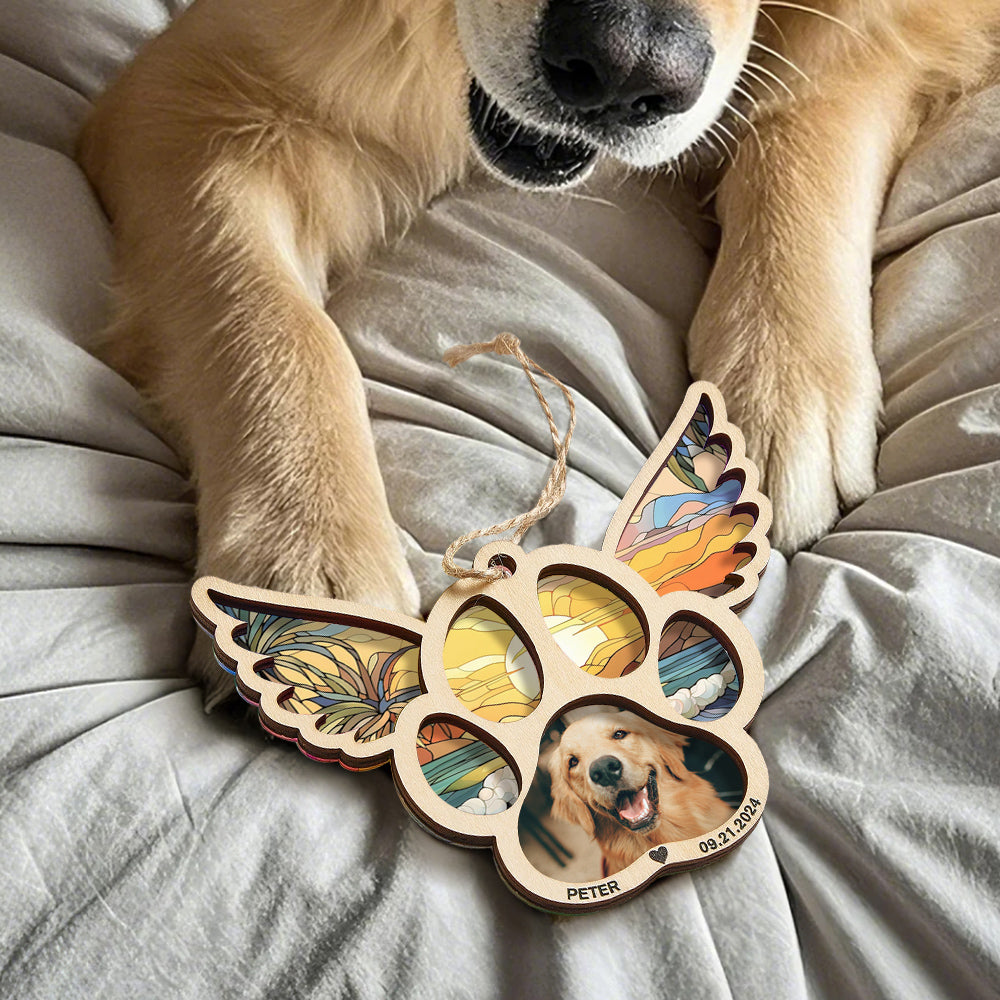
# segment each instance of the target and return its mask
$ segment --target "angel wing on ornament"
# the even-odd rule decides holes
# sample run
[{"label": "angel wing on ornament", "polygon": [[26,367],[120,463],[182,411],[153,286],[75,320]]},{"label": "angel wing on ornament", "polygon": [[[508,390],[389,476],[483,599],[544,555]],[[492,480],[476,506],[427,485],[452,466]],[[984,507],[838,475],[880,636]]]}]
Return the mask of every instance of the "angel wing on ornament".
[{"label": "angel wing on ornament", "polygon": [[[691,387],[679,415],[622,500],[599,550],[564,544],[526,551],[508,541],[489,542],[474,556],[476,570],[501,570],[497,579],[460,579],[443,593],[425,621],[338,600],[304,598],[202,577],[192,588],[195,619],[214,637],[216,656],[270,733],[295,742],[307,756],[359,770],[390,763],[400,798],[419,822],[456,845],[492,848],[500,873],[515,892],[533,904],[552,910],[590,909],[622,901],[666,873],[710,862],[740,842],[758,820],[767,796],[766,768],[746,730],[762,699],[763,671],[758,652],[735,612],[752,599],[768,557],[769,508],[738,430],[727,422],[720,392],[705,382]],[[677,749],[697,744],[720,750],[733,762],[739,786],[705,829],[683,839],[656,841],[656,830],[685,830],[670,823],[665,771],[658,791],[626,791],[594,821],[632,820],[656,793],[659,824],[642,843],[650,846],[609,879],[597,874],[585,883],[543,871],[525,849],[528,793],[569,718],[599,711],[627,713]],[[594,765],[579,776],[585,805]],[[684,762],[667,769],[675,779]]]}]

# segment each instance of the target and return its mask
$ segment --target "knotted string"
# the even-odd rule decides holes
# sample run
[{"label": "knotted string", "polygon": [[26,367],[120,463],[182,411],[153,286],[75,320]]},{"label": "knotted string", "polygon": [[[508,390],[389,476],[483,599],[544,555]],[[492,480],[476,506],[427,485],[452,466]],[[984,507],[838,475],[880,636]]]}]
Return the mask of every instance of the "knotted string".
[{"label": "knotted string", "polygon": [[[488,342],[453,347],[445,352],[444,359],[452,368],[474,356],[489,353],[514,356],[521,365],[530,382],[548,423],[555,451],[555,464],[534,508],[491,527],[472,531],[455,540],[448,548],[442,560],[442,565],[446,573],[457,579],[472,579],[495,580],[505,575],[504,567],[497,565],[484,569],[464,568],[456,564],[455,556],[462,547],[474,539],[498,536],[512,530],[511,541],[518,544],[530,528],[549,514],[559,503],[565,494],[567,473],[567,458],[576,422],[575,403],[569,390],[560,380],[540,366],[525,354],[517,337],[505,333]],[[535,373],[547,379],[562,391],[569,409],[569,419],[565,436],[560,437],[551,409],[535,377]]]}]

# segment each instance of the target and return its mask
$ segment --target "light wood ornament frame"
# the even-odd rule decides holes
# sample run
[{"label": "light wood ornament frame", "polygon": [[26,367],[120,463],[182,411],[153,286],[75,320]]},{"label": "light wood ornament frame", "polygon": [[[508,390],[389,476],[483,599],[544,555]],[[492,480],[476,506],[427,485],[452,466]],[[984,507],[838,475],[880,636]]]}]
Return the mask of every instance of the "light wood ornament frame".
[{"label": "light wood ornament frame", "polygon": [[[572,545],[548,546],[529,552],[502,540],[481,547],[473,564],[483,570],[500,558],[514,573],[495,582],[472,579],[456,581],[438,600],[425,622],[388,611],[332,599],[308,598],[237,585],[211,577],[199,579],[192,588],[192,609],[199,624],[213,636],[217,659],[234,674],[240,695],[257,705],[262,726],[277,736],[293,741],[310,757],[362,770],[390,763],[399,797],[417,821],[442,839],[462,846],[492,849],[498,869],[514,892],[531,904],[547,910],[573,912],[596,909],[631,897],[664,875],[710,863],[738,846],[760,818],[768,793],[767,771],[760,751],[746,731],[759,706],[764,688],[764,670],[753,640],[735,612],[751,601],[769,556],[770,505],[758,488],[758,471],[746,458],[742,434],[726,420],[721,394],[707,382],[691,386],[683,408],[621,502],[599,551]],[[608,879],[574,884],[541,874],[528,860],[519,840],[518,819],[538,762],[543,737],[555,720],[574,707],[594,704],[625,708],[667,730],[714,744],[727,752],[743,775],[744,797],[734,816],[744,816],[740,830],[706,853],[713,832],[648,852],[613,877],[615,889],[604,892]],[[238,643],[247,623],[227,615],[219,605],[264,608],[270,613],[369,628],[419,644],[420,694],[405,706],[388,736],[357,743],[353,732],[331,733],[317,729],[317,716],[297,714],[283,706],[288,687],[259,673],[271,661]],[[722,477],[742,479],[737,511],[751,511],[756,522],[734,549],[746,557],[721,597],[686,591],[659,595],[641,576],[615,556],[617,542],[654,478],[658,475],[697,410],[706,400],[712,411],[711,442],[723,441],[730,457]],[[472,602],[495,606],[513,625],[541,672],[541,701],[527,717],[514,721],[491,721],[471,712],[457,698],[442,667],[445,640],[456,616]],[[555,572],[570,574],[603,585],[625,600],[645,630],[646,651],[639,668],[621,677],[607,678],[587,673],[568,658],[545,625],[538,604],[538,580]],[[421,727],[436,719],[454,723],[493,748],[514,771],[520,793],[507,811],[483,816],[460,811],[437,795],[424,776],[416,753]],[[739,698],[726,715],[715,721],[699,721],[676,714],[665,695],[658,674],[659,638],[666,624],[679,618],[697,622],[712,632],[730,656],[739,680]]]}]

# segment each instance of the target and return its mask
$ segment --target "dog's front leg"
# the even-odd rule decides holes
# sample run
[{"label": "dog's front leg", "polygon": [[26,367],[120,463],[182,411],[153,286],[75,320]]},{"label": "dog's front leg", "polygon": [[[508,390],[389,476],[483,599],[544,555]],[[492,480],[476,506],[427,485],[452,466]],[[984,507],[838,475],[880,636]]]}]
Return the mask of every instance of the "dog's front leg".
[{"label": "dog's front leg", "polygon": [[691,372],[721,385],[733,419],[746,435],[750,454],[759,464],[775,507],[773,541],[788,553],[813,541],[834,523],[840,507],[856,504],[873,491],[881,383],[873,352],[870,299],[873,240],[888,181],[914,117],[912,82],[900,68],[872,57],[816,77],[799,98],[762,113],[718,191],[718,209],[723,235],[717,262],[689,337]]},{"label": "dog's front leg", "polygon": [[[196,162],[190,177],[173,166],[182,160],[152,151],[125,161],[126,168],[109,180],[97,167],[93,173],[111,193],[118,239],[117,312],[105,356],[147,391],[188,460],[197,489],[198,571],[258,586],[306,594],[326,595],[419,614],[419,597],[400,544],[379,473],[360,372],[338,328],[322,308],[329,268],[341,274],[376,241],[388,193],[379,201],[372,177],[361,174],[356,155],[339,155],[336,144],[297,135],[288,157],[271,157],[258,167],[244,150]],[[208,647],[195,648],[191,671],[207,684],[210,703],[232,688],[232,682],[214,665]]]}]

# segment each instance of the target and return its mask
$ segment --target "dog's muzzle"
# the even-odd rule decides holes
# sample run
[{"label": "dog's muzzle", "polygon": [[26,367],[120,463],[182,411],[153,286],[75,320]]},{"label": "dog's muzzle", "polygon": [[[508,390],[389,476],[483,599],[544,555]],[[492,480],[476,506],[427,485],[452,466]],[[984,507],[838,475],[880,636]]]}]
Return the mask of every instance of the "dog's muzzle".
[{"label": "dog's muzzle", "polygon": [[518,185],[531,188],[561,188],[580,182],[590,172],[601,149],[612,152],[626,148],[642,133],[671,116],[680,115],[694,107],[704,90],[716,55],[709,28],[689,4],[672,0],[551,0],[539,25],[533,71],[532,124],[500,106],[476,79],[469,90],[469,115],[474,142],[485,163],[496,173]]},{"label": "dog's muzzle", "polygon": [[[658,789],[655,770],[651,770],[646,783],[635,789],[622,789],[617,792],[614,806],[605,810],[620,824],[633,831],[642,831],[652,828],[658,821]],[[613,755],[605,755],[594,761],[588,769],[589,778],[597,786],[613,791],[622,781],[623,767],[621,760]]]}]

